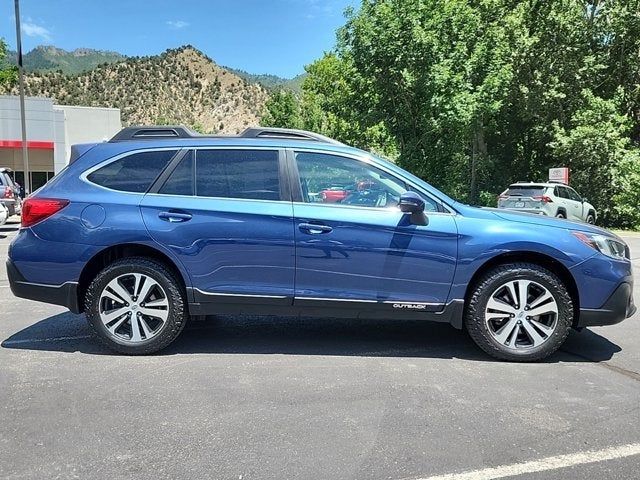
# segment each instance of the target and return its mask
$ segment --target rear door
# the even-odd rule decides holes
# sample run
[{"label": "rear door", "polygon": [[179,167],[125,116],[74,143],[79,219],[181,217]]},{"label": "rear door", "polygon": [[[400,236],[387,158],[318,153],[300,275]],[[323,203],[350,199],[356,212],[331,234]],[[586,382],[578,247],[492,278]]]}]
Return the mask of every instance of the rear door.
[{"label": "rear door", "polygon": [[[296,275],[295,304],[303,306],[323,305],[369,309],[409,308],[430,311],[440,311],[447,301],[456,265],[457,247],[457,231],[453,215],[440,211],[436,201],[425,196],[428,226],[412,225],[397,207],[400,195],[412,187],[390,173],[386,172],[362,159],[313,151],[291,151],[290,155],[294,168],[293,196],[299,196],[294,203],[296,250]],[[330,186],[335,184],[346,185],[346,197],[339,201],[328,200],[320,194]]]},{"label": "rear door", "polygon": [[187,269],[193,285],[193,298],[198,302],[273,304],[284,305],[292,303],[294,284],[294,255],[293,214],[287,180],[284,176],[284,153],[275,149],[220,148],[199,148],[186,152],[183,158],[171,165],[140,203],[145,224],[155,240],[173,251]]}]

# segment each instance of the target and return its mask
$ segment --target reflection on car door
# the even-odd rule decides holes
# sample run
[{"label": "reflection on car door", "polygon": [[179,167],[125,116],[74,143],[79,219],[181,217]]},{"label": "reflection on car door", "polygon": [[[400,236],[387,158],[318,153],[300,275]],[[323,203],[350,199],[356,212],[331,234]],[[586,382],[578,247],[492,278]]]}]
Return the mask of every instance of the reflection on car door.
[{"label": "reflection on car door", "polygon": [[[295,304],[302,305],[318,302],[361,302],[374,303],[413,302],[425,304],[422,308],[441,310],[447,301],[456,265],[457,231],[453,215],[437,211],[438,203],[426,197],[429,225],[419,226],[411,224],[407,215],[402,214],[397,207],[399,198],[409,187],[405,182],[359,159],[323,153],[299,151],[289,153],[300,177],[292,188],[294,197],[299,196],[294,202],[296,261]],[[319,192],[333,184],[345,185],[346,197],[339,202],[324,202]]]}]

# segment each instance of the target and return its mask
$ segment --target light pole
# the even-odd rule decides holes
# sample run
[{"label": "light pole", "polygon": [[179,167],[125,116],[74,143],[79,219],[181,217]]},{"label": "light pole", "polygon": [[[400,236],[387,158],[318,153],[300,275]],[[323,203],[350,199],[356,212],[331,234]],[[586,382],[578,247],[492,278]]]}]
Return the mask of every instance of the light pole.
[{"label": "light pole", "polygon": [[31,190],[31,187],[29,175],[29,167],[27,141],[26,126],[26,118],[24,92],[24,74],[22,50],[19,5],[19,0],[14,0],[15,10],[17,49],[18,72],[19,80],[19,90],[21,117],[22,141],[22,148],[24,175],[23,185],[25,194],[25,196],[29,194]]}]

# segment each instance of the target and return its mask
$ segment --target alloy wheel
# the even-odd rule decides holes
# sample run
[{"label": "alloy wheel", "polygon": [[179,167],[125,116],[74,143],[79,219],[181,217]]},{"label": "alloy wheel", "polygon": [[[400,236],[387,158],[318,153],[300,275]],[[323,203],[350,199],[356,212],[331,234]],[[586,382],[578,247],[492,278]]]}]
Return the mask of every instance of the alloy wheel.
[{"label": "alloy wheel", "polygon": [[99,302],[99,313],[100,319],[111,336],[120,341],[131,343],[139,343],[150,339],[161,331],[167,320],[169,312],[169,303],[166,293],[160,284],[148,275],[138,273],[122,274],[110,281],[102,291]]},{"label": "alloy wheel", "polygon": [[518,350],[536,348],[550,339],[556,328],[559,310],[555,299],[548,289],[536,282],[523,279],[507,281],[495,290],[490,297],[485,310],[485,322],[494,340],[508,348]]}]

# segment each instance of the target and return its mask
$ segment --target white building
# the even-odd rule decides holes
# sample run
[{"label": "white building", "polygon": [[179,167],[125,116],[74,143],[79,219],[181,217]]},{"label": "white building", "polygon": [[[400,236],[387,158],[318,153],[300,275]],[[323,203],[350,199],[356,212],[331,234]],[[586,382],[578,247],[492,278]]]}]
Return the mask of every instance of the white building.
[{"label": "white building", "polygon": [[[31,187],[30,191],[37,189],[56,173],[63,169],[69,160],[71,145],[79,143],[99,142],[109,139],[122,128],[119,109],[108,108],[54,105],[52,99],[39,97],[25,97],[27,141]],[[21,127],[19,97],[15,96],[0,95],[0,167],[8,167],[14,170],[16,182],[24,186],[24,171],[22,154]]]}]

